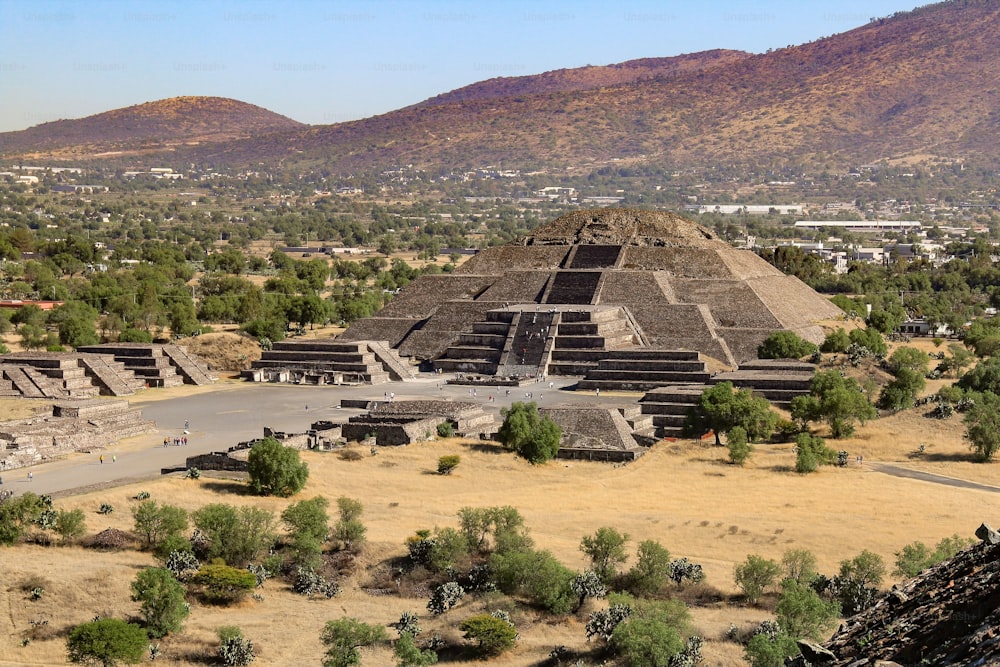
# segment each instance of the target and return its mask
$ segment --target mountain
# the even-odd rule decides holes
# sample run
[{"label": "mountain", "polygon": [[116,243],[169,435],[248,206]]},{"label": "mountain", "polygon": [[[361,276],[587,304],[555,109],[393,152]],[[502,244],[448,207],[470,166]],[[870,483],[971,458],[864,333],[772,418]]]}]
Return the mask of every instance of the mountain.
[{"label": "mountain", "polygon": [[55,151],[71,155],[88,155],[98,151],[143,152],[156,152],[178,144],[231,141],[262,133],[266,134],[305,127],[300,123],[257,106],[226,98],[186,96],[171,98],[110,111],[76,120],[61,120],[42,124],[22,131],[0,133],[0,154]]},{"label": "mountain", "polygon": [[[208,163],[282,162],[323,168],[342,173],[401,164],[445,170],[495,164],[511,167],[588,168],[614,160],[679,168],[712,165],[837,168],[899,157],[980,155],[1000,159],[1000,4],[992,0],[953,0],[874,20],[854,30],[808,43],[754,55],[724,50],[521,77],[490,79],[381,116],[336,125],[288,127],[277,133],[254,132],[246,138],[176,149],[187,159]],[[29,129],[43,146],[57,143],[39,128]],[[13,153],[9,135],[0,135],[0,153]],[[19,143],[19,151],[40,146]]]}]

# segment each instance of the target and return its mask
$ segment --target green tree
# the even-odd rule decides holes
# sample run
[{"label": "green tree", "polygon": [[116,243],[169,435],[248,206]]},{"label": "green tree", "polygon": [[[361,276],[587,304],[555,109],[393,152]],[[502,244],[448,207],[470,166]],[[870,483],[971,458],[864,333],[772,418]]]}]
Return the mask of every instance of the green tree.
[{"label": "green tree", "polygon": [[514,451],[534,465],[546,462],[557,454],[562,433],[558,425],[548,417],[541,417],[534,402],[525,403],[515,402],[510,407],[500,410],[504,420],[498,432],[498,438],[505,448]]},{"label": "green tree", "polygon": [[746,657],[752,667],[784,667],[786,659],[798,655],[800,650],[795,639],[783,632],[772,634],[761,632],[751,637],[745,648]]},{"label": "green tree", "polygon": [[82,536],[86,530],[86,523],[84,511],[80,508],[72,510],[67,510],[61,509],[57,511],[55,525],[55,530],[61,537],[63,544],[70,544]]},{"label": "green tree", "polygon": [[464,633],[463,638],[477,642],[480,654],[484,656],[495,656],[513,648],[518,636],[516,629],[510,621],[488,614],[478,614],[467,619],[460,624],[459,629]]},{"label": "green tree", "polygon": [[421,650],[417,645],[412,634],[408,633],[403,633],[395,643],[394,648],[394,654],[397,660],[397,667],[424,667],[438,663],[438,654],[433,649],[425,649]]},{"label": "green tree", "polygon": [[274,530],[274,517],[271,512],[260,508],[245,506],[238,508],[225,504],[209,504],[196,511],[192,516],[194,524],[203,536],[205,542],[202,548],[204,552],[203,560],[222,558],[225,562],[235,566],[243,566],[255,560],[272,546],[276,538]]},{"label": "green tree", "polygon": [[300,491],[305,485],[309,473],[307,464],[300,460],[299,451],[282,445],[277,439],[268,436],[251,447],[248,459],[248,467],[250,488],[255,494],[288,497]]},{"label": "green tree", "polygon": [[188,525],[187,511],[178,507],[165,504],[161,506],[153,500],[147,500],[132,508],[135,532],[145,536],[148,547],[153,547],[168,537],[178,534],[187,529]]},{"label": "green tree", "polygon": [[783,590],[776,607],[776,614],[779,625],[785,633],[796,639],[807,638],[820,641],[824,632],[831,628],[841,611],[836,601],[824,601],[812,588],[789,579],[782,583]]},{"label": "green tree", "polygon": [[805,424],[814,421],[825,421],[829,424],[833,438],[846,438],[853,434],[856,422],[864,423],[877,417],[877,413],[854,378],[845,377],[835,370],[816,373],[810,385],[810,395],[794,397],[791,404],[791,417]]},{"label": "green tree", "polygon": [[769,437],[773,432],[780,417],[770,409],[770,404],[765,398],[754,396],[750,390],[741,389],[735,392],[731,382],[722,382],[706,389],[690,412],[685,427],[686,431],[693,435],[700,435],[709,431],[714,431],[716,445],[721,446],[721,434],[727,433],[736,426],[742,427],[751,441]]},{"label": "green tree", "polygon": [[731,428],[727,435],[727,446],[730,462],[736,465],[743,466],[752,453],[754,448],[748,441],[746,431],[740,426]]},{"label": "green tree", "polygon": [[759,359],[797,359],[814,354],[818,349],[816,345],[803,339],[792,331],[776,331],[768,336],[758,348],[757,355]]},{"label": "green tree", "polygon": [[0,545],[13,545],[23,537],[28,527],[33,523],[49,508],[47,503],[40,497],[30,491],[21,495],[8,499],[4,502],[0,502]]},{"label": "green tree", "polygon": [[820,464],[830,465],[836,461],[837,453],[826,445],[823,439],[817,436],[813,436],[808,433],[800,433],[796,438],[796,472],[803,473],[814,472]]},{"label": "green tree", "polygon": [[785,551],[782,557],[782,566],[784,579],[790,579],[802,585],[807,585],[815,579],[818,573],[816,556],[807,549],[790,549]]},{"label": "green tree", "polygon": [[329,516],[326,510],[329,505],[329,501],[320,495],[311,499],[299,501],[288,506],[281,514],[281,519],[291,532],[293,538],[303,536],[309,537],[321,543],[325,541],[329,532]]},{"label": "green tree", "polygon": [[969,442],[978,462],[988,462],[992,460],[1000,448],[1000,397],[988,390],[987,392],[975,395],[973,406],[968,410],[963,420],[966,427],[965,437]]},{"label": "green tree", "polygon": [[849,334],[849,339],[851,343],[868,349],[875,357],[880,357],[886,354],[888,350],[887,345],[878,330],[874,328],[866,329],[852,329]]},{"label": "green tree", "polygon": [[185,589],[167,569],[149,567],[140,571],[131,585],[133,600],[141,603],[140,612],[148,633],[152,637],[162,637],[170,633],[180,631],[183,621],[188,617],[190,609],[185,599]]},{"label": "green tree", "polygon": [[734,569],[734,578],[737,585],[742,591],[751,605],[757,605],[765,590],[774,584],[782,569],[777,562],[751,553],[745,561],[736,565]]},{"label": "green tree", "polygon": [[592,569],[601,579],[605,583],[609,583],[617,574],[617,568],[627,560],[625,546],[629,538],[629,534],[621,533],[612,527],[601,527],[591,536],[583,536],[579,550],[590,558]]},{"label": "green tree", "polygon": [[663,588],[669,578],[670,564],[670,554],[668,550],[655,540],[645,540],[638,545],[635,564],[629,571],[626,578],[629,590],[634,594],[642,596],[647,595],[653,595]]},{"label": "green tree", "polygon": [[683,651],[685,646],[683,637],[690,633],[690,616],[685,604],[676,600],[637,600],[624,594],[609,595],[609,603],[613,606],[625,603],[632,611],[613,628],[609,643],[610,647],[629,667],[667,667],[672,659]]},{"label": "green tree", "polygon": [[148,638],[145,631],[137,625],[127,623],[121,620],[105,618],[78,625],[70,630],[67,640],[68,657],[71,662],[112,667],[120,663],[135,664],[142,660],[147,650]]},{"label": "green tree", "polygon": [[377,643],[388,639],[385,630],[382,626],[366,624],[355,618],[346,617],[340,619],[328,621],[321,634],[321,641],[327,648],[326,656],[323,661],[323,667],[349,667],[360,664],[361,657],[359,649],[372,646]]},{"label": "green tree", "polygon": [[340,518],[333,530],[333,537],[342,543],[344,548],[349,551],[355,548],[365,540],[366,528],[359,518],[363,512],[363,506],[360,501],[346,497],[339,497],[337,502]]},{"label": "green tree", "polygon": [[523,595],[533,604],[554,614],[569,614],[578,598],[572,589],[572,582],[576,574],[561,563],[548,551],[527,550],[523,551],[497,552],[490,557],[490,567],[494,572],[497,585],[500,590],[509,595]]},{"label": "green tree", "polygon": [[906,347],[901,347],[896,349],[887,361],[887,368],[894,374],[895,378],[884,386],[879,398],[879,406],[889,409],[900,409],[911,407],[918,395],[926,385],[925,377],[929,360],[927,354],[914,348]]}]

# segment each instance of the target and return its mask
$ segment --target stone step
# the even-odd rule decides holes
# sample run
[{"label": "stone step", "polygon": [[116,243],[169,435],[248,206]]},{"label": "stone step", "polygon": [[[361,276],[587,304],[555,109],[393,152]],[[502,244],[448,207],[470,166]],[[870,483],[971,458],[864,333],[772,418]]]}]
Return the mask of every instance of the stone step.
[{"label": "stone step", "polygon": [[491,347],[458,345],[450,347],[445,352],[443,359],[452,359],[499,362],[502,354],[502,350]]},{"label": "stone step", "polygon": [[643,414],[656,415],[686,415],[689,410],[696,404],[694,403],[655,403],[645,402],[640,404]]},{"label": "stone step", "polygon": [[707,382],[711,377],[710,373],[703,371],[672,371],[650,370],[625,370],[605,369],[600,367],[587,373],[586,380],[605,380],[640,381],[664,384],[674,383]]}]

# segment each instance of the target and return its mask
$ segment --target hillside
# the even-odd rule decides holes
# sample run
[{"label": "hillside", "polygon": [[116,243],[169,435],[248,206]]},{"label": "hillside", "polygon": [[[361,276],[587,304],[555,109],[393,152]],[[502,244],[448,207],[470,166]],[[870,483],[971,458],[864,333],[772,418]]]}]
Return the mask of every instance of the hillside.
[{"label": "hillside", "polygon": [[[529,167],[588,167],[615,159],[680,168],[715,164],[775,167],[843,168],[887,158],[923,155],[1000,157],[1000,113],[1000,4],[983,0],[954,0],[875,20],[848,32],[755,56],[726,50],[484,81],[387,114],[337,125],[301,127],[276,134],[254,132],[249,138],[185,147],[183,156],[200,162],[242,164],[261,161],[324,167],[341,173],[405,163],[432,170],[499,164]],[[41,126],[24,131],[38,138],[35,144],[0,134],[0,151],[8,154],[55,145],[68,139],[45,135]]]},{"label": "hillside", "polygon": [[99,151],[159,150],[182,143],[219,142],[235,140],[261,133],[271,133],[304,127],[300,123],[257,106],[226,98],[187,96],[150,102],[74,120],[62,120],[46,123],[18,132],[0,133],[0,153],[63,151],[76,155],[86,155]]}]

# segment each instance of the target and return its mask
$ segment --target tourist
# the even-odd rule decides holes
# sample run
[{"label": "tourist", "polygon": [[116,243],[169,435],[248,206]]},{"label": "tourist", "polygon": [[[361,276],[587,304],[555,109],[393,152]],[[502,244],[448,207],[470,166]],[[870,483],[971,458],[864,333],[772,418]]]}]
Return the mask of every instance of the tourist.
[{"label": "tourist", "polygon": [[116,463],[117,459],[117,457],[118,456],[114,455],[112,457],[112,462],[115,463]]},{"label": "tourist", "polygon": [[184,429],[187,430],[189,429],[189,420],[185,420],[184,425]]},{"label": "tourist", "polygon": [[33,473],[29,471],[27,474],[29,483],[30,482],[33,481]]},{"label": "tourist", "polygon": [[598,387],[596,388],[595,389],[595,395],[598,396],[600,395],[600,388]]},{"label": "tourist", "polygon": [[104,456],[102,455],[99,456],[100,464],[104,465],[103,464],[104,460]]}]

